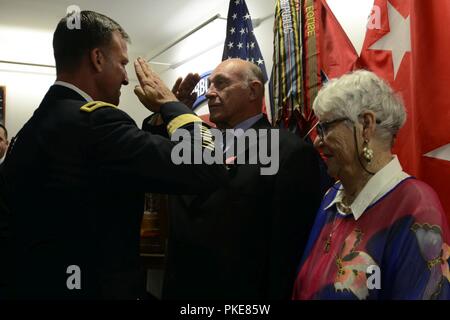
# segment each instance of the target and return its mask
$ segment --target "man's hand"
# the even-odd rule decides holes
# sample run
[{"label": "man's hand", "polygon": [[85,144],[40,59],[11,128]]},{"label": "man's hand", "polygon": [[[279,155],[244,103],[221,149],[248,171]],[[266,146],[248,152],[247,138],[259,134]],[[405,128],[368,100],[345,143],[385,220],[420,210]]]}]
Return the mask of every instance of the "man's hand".
[{"label": "man's hand", "polygon": [[177,101],[176,97],[163,82],[157,74],[153,72],[145,60],[139,57],[134,63],[136,74],[139,81],[140,85],[135,87],[134,91],[143,105],[148,109],[153,112],[159,112],[161,105],[168,102]]},{"label": "man's hand", "polygon": [[172,89],[172,91],[175,95],[179,101],[180,101],[190,108],[192,109],[193,104],[197,98],[197,94],[193,91],[196,85],[200,81],[200,77],[197,72],[196,74],[189,73],[184,79],[181,77],[177,79]]}]

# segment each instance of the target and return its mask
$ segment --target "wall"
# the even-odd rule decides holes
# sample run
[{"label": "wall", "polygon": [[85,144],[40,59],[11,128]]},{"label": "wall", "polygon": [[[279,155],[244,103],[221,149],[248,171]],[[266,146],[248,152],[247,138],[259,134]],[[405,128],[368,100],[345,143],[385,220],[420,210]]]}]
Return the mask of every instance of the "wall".
[{"label": "wall", "polygon": [[[10,64],[0,63],[0,85],[6,86],[6,102],[5,123],[11,137],[15,135],[18,130],[31,115],[44,95],[48,87],[54,80],[54,68],[49,68],[29,67]],[[0,26],[0,41],[1,45],[0,56],[0,60],[8,61],[27,62],[31,62],[37,64],[51,65],[53,62],[51,47],[51,35],[46,31],[15,28],[4,26]],[[50,46],[41,45],[50,42]]]},{"label": "wall", "polygon": [[14,136],[17,132],[31,115],[42,99],[49,86],[53,83],[55,78],[54,69],[48,68],[30,68],[7,64],[0,64],[0,85],[6,86],[6,98],[5,123],[10,137]]},{"label": "wall", "polygon": [[362,48],[366,30],[367,20],[373,6],[374,0],[327,0],[328,5],[333,12],[342,27],[348,36],[358,54],[360,53]]}]

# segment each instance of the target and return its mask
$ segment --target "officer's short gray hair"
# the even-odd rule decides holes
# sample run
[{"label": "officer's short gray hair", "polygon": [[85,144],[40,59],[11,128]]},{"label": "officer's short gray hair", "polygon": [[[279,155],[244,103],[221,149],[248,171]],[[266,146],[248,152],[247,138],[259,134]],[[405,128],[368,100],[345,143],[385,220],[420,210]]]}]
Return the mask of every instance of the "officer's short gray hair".
[{"label": "officer's short gray hair", "polygon": [[358,70],[336,79],[330,80],[319,92],[313,104],[313,109],[316,115],[320,118],[325,114],[331,114],[334,116],[330,119],[341,117],[347,117],[356,123],[359,121],[358,116],[366,111],[371,111],[375,113],[377,121],[377,125],[375,133],[379,139],[388,143],[392,143],[395,136],[406,120],[406,113],[401,98],[381,79],[373,73],[365,70]]}]

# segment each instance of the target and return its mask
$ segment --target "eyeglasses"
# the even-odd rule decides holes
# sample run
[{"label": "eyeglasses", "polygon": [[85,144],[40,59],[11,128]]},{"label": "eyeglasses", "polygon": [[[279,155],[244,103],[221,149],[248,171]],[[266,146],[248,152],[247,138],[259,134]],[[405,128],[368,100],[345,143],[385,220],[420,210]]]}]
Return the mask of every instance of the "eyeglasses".
[{"label": "eyeglasses", "polygon": [[343,118],[339,118],[332,120],[324,122],[318,122],[316,128],[318,134],[321,140],[323,140],[325,135],[326,135],[332,125],[343,121],[349,121],[353,122],[352,120],[346,117],[341,117]]}]

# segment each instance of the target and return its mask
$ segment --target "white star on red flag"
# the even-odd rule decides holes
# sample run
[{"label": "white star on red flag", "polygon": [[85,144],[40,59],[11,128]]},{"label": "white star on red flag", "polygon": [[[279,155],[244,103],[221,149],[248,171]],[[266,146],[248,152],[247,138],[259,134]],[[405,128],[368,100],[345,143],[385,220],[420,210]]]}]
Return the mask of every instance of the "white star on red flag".
[{"label": "white star on red flag", "polygon": [[406,53],[411,51],[411,40],[410,17],[405,18],[388,2],[387,4],[388,8],[389,24],[390,32],[380,39],[369,48],[371,50],[380,50],[391,51],[392,55],[394,75],[394,80],[395,80],[402,61]]}]

